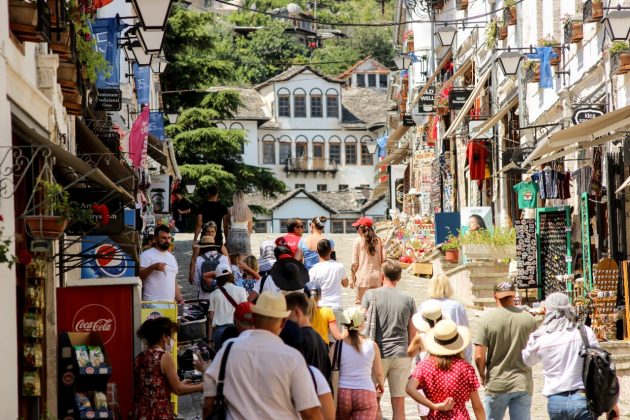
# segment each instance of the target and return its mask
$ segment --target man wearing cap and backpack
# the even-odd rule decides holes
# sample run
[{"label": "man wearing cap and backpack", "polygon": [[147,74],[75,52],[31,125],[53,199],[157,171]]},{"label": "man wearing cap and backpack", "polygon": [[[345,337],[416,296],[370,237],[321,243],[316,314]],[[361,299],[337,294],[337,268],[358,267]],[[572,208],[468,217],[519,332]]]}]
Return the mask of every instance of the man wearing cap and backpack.
[{"label": "man wearing cap and backpack", "polygon": [[220,246],[216,244],[212,236],[203,236],[197,246],[199,249],[199,255],[195,262],[195,270],[193,279],[193,283],[199,288],[199,299],[209,299],[210,295],[215,290],[216,271],[217,267],[221,264],[230,266],[229,258],[220,252]]},{"label": "man wearing cap and backpack", "polygon": [[222,344],[221,337],[225,329],[234,325],[234,314],[239,304],[247,301],[247,295],[246,290],[242,287],[234,285],[234,276],[229,264],[220,263],[215,270],[217,283],[216,288],[209,296],[209,316],[208,323],[211,327],[209,337],[212,337],[213,349],[218,350]]},{"label": "man wearing cap and backpack", "polygon": [[294,259],[286,247],[277,247],[275,251],[277,255],[277,259],[267,274],[257,281],[253,289],[249,295],[248,300],[254,302],[262,292],[267,291],[273,292],[302,290],[304,286],[309,280],[308,272],[302,263]]},{"label": "man wearing cap and backpack", "polygon": [[284,296],[279,293],[263,292],[253,308],[255,329],[242,332],[238,338],[227,341],[218,353],[204,374],[204,401],[203,418],[207,418],[212,412],[215,406],[215,400],[224,398],[227,411],[232,419],[322,419],[319,400],[304,357],[296,350],[284,344],[279,335],[289,314]]},{"label": "man wearing cap and backpack", "polygon": [[480,318],[478,330],[473,342],[475,346],[475,361],[481,380],[485,387],[484,407],[488,420],[501,420],[509,406],[510,420],[529,420],[530,416],[533,388],[532,370],[524,363],[521,353],[527,343],[528,338],[535,328],[535,321],[533,316],[513,304],[516,294],[514,283],[509,281],[502,281],[494,285],[494,292],[497,308],[485,314]]}]

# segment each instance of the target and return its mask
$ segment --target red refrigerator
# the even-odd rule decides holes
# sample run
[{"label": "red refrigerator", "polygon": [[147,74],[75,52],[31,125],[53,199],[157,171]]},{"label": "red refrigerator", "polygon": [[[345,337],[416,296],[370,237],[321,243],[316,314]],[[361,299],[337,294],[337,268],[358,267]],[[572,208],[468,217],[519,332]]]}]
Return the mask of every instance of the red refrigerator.
[{"label": "red refrigerator", "polygon": [[83,279],[68,282],[67,287],[57,289],[57,324],[58,332],[94,332],[99,333],[112,366],[111,382],[116,384],[118,389],[118,402],[122,419],[127,419],[133,408],[133,366],[135,353],[134,348],[137,344],[134,334],[140,323],[141,283],[138,277],[132,278],[104,279]]}]

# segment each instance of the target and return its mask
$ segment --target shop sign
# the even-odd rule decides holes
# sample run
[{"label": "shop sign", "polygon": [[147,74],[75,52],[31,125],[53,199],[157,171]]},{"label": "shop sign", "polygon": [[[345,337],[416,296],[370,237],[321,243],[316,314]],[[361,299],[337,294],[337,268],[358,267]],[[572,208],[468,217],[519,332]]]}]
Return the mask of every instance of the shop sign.
[{"label": "shop sign", "polygon": [[92,220],[95,226],[89,225],[83,226],[79,224],[70,225],[67,231],[70,234],[80,235],[84,232],[88,231],[92,234],[97,235],[105,235],[118,234],[122,232],[124,227],[124,208],[122,202],[118,194],[112,194],[108,191],[91,189],[71,189],[70,192],[71,199],[79,204],[82,210],[92,211]]},{"label": "shop sign", "polygon": [[81,270],[81,279],[106,278],[116,278],[133,277],[135,274],[135,262],[116,244],[108,236],[85,236],[82,241],[81,246],[82,261]]},{"label": "shop sign", "polygon": [[80,308],[75,314],[72,322],[73,330],[76,332],[94,332],[99,334],[104,344],[109,343],[115,335],[116,331],[116,318],[109,308],[103,305],[97,304],[89,304]]},{"label": "shop sign", "polygon": [[165,214],[170,212],[170,179],[168,174],[151,174],[151,187],[149,192],[149,196],[153,206],[153,213],[158,214]]},{"label": "shop sign", "polygon": [[572,116],[572,122],[576,125],[582,123],[600,116],[604,115],[604,112],[598,108],[591,107],[579,109],[574,112]]},{"label": "shop sign", "polygon": [[452,110],[459,110],[463,108],[466,102],[470,96],[473,90],[467,89],[452,89],[449,95],[449,108]]},{"label": "shop sign", "polygon": [[105,123],[103,124],[98,124],[94,125],[91,129],[94,133],[109,150],[113,154],[117,157],[120,157],[120,134],[116,131],[112,127],[111,123]]},{"label": "shop sign", "polygon": [[418,104],[418,113],[423,114],[434,113],[434,102],[436,90],[435,86],[429,86],[426,91],[420,98]]},{"label": "shop sign", "polygon": [[402,122],[403,126],[408,126],[408,127],[416,125],[411,115],[406,114],[403,116],[403,120]]},{"label": "shop sign", "polygon": [[96,111],[120,111],[122,103],[122,93],[120,89],[97,89],[97,99],[93,109]]}]

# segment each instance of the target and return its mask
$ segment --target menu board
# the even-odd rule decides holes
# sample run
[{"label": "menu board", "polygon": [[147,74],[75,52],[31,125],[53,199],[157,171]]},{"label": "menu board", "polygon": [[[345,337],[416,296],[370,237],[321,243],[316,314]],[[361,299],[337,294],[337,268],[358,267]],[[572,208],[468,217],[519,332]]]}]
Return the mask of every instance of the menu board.
[{"label": "menu board", "polygon": [[534,288],[538,287],[537,278],[537,261],[536,248],[537,244],[536,237],[536,223],[535,219],[524,219],[515,221],[516,237],[517,270],[516,282],[518,288]]}]

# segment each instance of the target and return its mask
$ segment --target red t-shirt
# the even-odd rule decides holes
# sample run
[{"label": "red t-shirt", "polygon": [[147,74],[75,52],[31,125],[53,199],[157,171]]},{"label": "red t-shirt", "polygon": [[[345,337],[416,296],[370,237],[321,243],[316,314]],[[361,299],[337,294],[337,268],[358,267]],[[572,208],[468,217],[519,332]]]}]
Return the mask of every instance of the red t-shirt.
[{"label": "red t-shirt", "polygon": [[292,256],[294,256],[298,248],[299,243],[302,238],[298,236],[293,233],[289,233],[284,236],[277,238],[275,241],[276,246],[286,246],[291,250]]},{"label": "red t-shirt", "polygon": [[432,356],[422,361],[418,362],[411,376],[419,381],[418,389],[423,391],[426,397],[434,403],[439,403],[445,401],[448,397],[452,397],[454,401],[454,406],[452,410],[448,411],[437,411],[431,410],[427,418],[430,420],[459,420],[470,419],[465,403],[470,399],[470,393],[479,388],[480,385],[474,369],[468,362],[460,358],[455,358],[449,371],[439,370]]},{"label": "red t-shirt", "polygon": [[485,180],[485,165],[486,159],[488,155],[488,151],[486,147],[483,143],[479,142],[472,141],[467,144],[467,159],[469,164],[470,180]]}]

